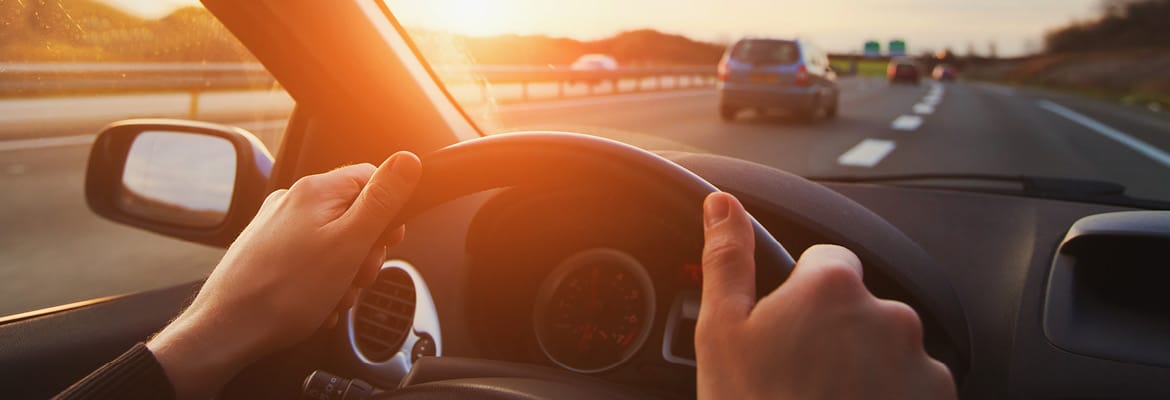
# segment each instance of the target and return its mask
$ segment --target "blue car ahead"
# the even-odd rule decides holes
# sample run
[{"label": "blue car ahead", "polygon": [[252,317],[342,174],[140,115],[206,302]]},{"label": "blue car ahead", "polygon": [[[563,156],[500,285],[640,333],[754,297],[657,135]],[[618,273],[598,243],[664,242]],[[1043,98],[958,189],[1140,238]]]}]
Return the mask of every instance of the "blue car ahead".
[{"label": "blue car ahead", "polygon": [[719,64],[718,70],[719,112],[724,121],[734,120],[740,111],[746,109],[766,110],[771,109],[781,109],[797,115],[801,119],[809,121],[835,117],[837,113],[839,92],[836,73],[831,68],[826,53],[802,39],[790,40],[763,38],[746,38],[738,41],[725,53]]}]

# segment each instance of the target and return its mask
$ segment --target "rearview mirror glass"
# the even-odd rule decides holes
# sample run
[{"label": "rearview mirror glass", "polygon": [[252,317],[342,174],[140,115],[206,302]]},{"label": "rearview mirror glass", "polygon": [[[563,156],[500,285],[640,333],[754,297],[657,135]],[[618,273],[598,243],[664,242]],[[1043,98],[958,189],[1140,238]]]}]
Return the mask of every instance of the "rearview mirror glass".
[{"label": "rearview mirror glass", "polygon": [[135,137],[128,152],[122,176],[121,192],[116,199],[117,207],[125,213],[155,221],[190,227],[213,227],[223,223],[232,201],[237,169],[237,155],[233,143],[222,137],[181,132],[145,131]]}]

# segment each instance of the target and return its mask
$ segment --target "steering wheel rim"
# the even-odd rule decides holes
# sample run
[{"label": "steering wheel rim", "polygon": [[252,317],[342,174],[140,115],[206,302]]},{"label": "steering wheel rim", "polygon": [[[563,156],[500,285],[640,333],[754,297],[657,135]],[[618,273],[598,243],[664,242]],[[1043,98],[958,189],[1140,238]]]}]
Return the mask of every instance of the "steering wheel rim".
[{"label": "steering wheel rim", "polygon": [[[491,189],[518,186],[564,185],[586,183],[631,184],[655,194],[662,193],[684,210],[695,212],[694,224],[701,225],[701,205],[706,196],[720,190],[691,171],[661,156],[620,142],[588,135],[559,132],[520,132],[483,137],[455,144],[421,157],[423,166],[420,179],[412,195],[393,224],[401,224],[434,207],[463,196]],[[550,381],[547,385],[536,381],[524,382],[495,377],[485,377],[479,381],[458,380],[447,382],[434,382],[409,390],[383,393],[378,399],[432,398],[436,394],[448,393],[487,398],[557,398],[572,392],[571,387],[577,385]],[[791,255],[755,218],[749,216],[755,238],[757,297],[767,295],[787,279],[795,264]],[[576,394],[591,396],[601,392],[590,389]],[[540,390],[549,390],[561,396],[542,396]],[[605,397],[613,397],[615,392],[609,391]]]},{"label": "steering wheel rim", "polygon": [[[616,141],[589,135],[561,132],[518,132],[483,137],[458,143],[421,157],[423,166],[420,179],[412,195],[393,224],[400,224],[434,207],[463,196],[487,190],[512,186],[564,184],[568,181],[624,181],[661,192],[674,192],[672,198],[680,203],[681,207],[696,210],[696,222],[700,221],[702,200],[709,194],[720,190],[684,167],[656,154]],[[779,286],[789,276],[795,263],[789,252],[753,217],[749,216],[755,236],[757,298],[766,295]]]}]

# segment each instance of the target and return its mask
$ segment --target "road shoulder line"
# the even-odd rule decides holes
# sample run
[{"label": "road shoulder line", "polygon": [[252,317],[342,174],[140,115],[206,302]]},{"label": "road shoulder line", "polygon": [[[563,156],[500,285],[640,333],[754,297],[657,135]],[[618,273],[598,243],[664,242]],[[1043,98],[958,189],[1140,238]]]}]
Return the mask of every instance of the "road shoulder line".
[{"label": "road shoulder line", "polygon": [[1149,144],[1111,127],[1061,105],[1047,100],[1040,100],[1038,103],[1039,107],[1070,120],[1121,144],[1170,169],[1170,154],[1163,151]]}]

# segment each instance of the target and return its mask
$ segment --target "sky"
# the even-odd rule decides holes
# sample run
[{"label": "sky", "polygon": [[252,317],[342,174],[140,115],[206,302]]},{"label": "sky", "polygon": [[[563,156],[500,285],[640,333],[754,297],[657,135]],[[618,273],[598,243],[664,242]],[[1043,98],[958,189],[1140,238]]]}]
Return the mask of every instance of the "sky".
[{"label": "sky", "polygon": [[[1044,32],[1072,21],[1093,17],[1097,0],[676,0],[384,0],[403,25],[481,36],[510,33],[537,34],[585,39],[603,38],[625,30],[650,28],[708,41],[729,42],[744,36],[803,37],[835,52],[859,52],[865,40],[905,39],[911,53],[948,48],[963,56],[971,46],[980,54],[986,54],[993,42],[1000,56],[1017,55],[1040,49]],[[196,0],[102,0],[148,17],[160,16],[177,6],[195,4]]]}]

